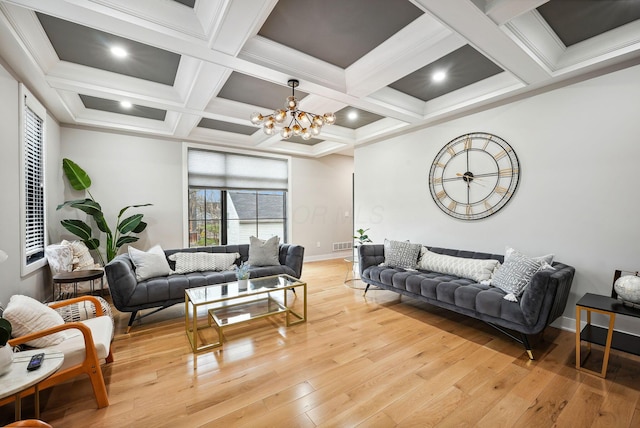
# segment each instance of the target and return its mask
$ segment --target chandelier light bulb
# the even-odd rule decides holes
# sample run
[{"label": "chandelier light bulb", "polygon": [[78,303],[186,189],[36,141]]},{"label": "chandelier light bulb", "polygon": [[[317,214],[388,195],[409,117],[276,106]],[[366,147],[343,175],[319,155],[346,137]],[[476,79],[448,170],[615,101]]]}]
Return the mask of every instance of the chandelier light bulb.
[{"label": "chandelier light bulb", "polygon": [[285,126],[281,131],[280,133],[282,137],[282,138],[286,139],[290,138],[293,134],[293,131],[287,126]]},{"label": "chandelier light bulb", "polygon": [[288,98],[287,96],[285,107],[289,110],[296,110],[298,102],[296,98],[293,96],[289,96]]},{"label": "chandelier light bulb", "polygon": [[275,120],[277,123],[281,123],[285,120],[286,116],[286,111],[281,109],[277,109],[279,110],[275,110],[273,115]]},{"label": "chandelier light bulb", "polygon": [[331,125],[335,123],[336,118],[334,114],[335,113],[329,112],[322,115],[324,116],[324,120],[327,125]]},{"label": "chandelier light bulb", "polygon": [[[319,135],[323,125],[330,125],[336,122],[335,114],[330,112],[320,115],[299,110],[298,104],[298,100],[295,96],[295,88],[299,86],[299,81],[291,78],[288,82],[288,86],[292,88],[292,94],[286,98],[285,109],[275,109],[272,114],[264,116],[261,113],[255,112],[250,115],[251,124],[258,125],[262,124],[263,132],[267,135],[271,136],[278,132],[283,139],[288,139],[294,135],[300,136],[305,140],[309,140],[315,135]],[[286,126],[282,126],[286,119],[289,111],[290,113],[290,120]]]},{"label": "chandelier light bulb", "polygon": [[253,112],[250,117],[250,121],[255,125],[261,124],[264,119],[264,118],[260,113],[256,112]]}]

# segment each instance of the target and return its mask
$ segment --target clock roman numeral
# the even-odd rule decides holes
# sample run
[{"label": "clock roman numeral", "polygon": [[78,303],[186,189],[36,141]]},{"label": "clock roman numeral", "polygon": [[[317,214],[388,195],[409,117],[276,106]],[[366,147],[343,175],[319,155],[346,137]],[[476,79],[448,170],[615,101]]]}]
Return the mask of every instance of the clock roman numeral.
[{"label": "clock roman numeral", "polygon": [[507,169],[501,169],[499,172],[499,176],[502,177],[507,177],[511,176],[516,173],[517,173],[517,169],[509,168]]},{"label": "clock roman numeral", "polygon": [[432,179],[432,183],[435,184],[441,184],[442,182],[442,177],[436,177]]},{"label": "clock roman numeral", "polygon": [[495,192],[501,194],[506,194],[508,192],[508,188],[502,187],[503,186],[498,186],[495,188]]},{"label": "clock roman numeral", "polygon": [[451,211],[455,211],[457,206],[457,202],[453,201],[452,200],[448,206],[448,209]]},{"label": "clock roman numeral", "polygon": [[504,150],[501,151],[495,155],[494,154],[494,158],[495,160],[499,160],[501,159],[507,155],[507,152]]},{"label": "clock roman numeral", "polygon": [[471,216],[473,213],[472,207],[469,203],[468,205],[467,203],[465,213],[467,216]]},{"label": "clock roman numeral", "polygon": [[438,162],[434,163],[435,166],[436,164],[436,166],[444,169],[446,165],[442,163]]},{"label": "clock roman numeral", "polygon": [[447,196],[445,191],[443,190],[441,191],[437,193],[436,192],[436,197],[441,200],[442,199],[446,197]]},{"label": "clock roman numeral", "polygon": [[451,146],[447,148],[447,151],[452,157],[455,156],[456,153],[454,149]]},{"label": "clock roman numeral", "polygon": [[468,150],[471,149],[472,145],[472,141],[470,137],[467,137],[465,141],[464,142],[464,150]]}]

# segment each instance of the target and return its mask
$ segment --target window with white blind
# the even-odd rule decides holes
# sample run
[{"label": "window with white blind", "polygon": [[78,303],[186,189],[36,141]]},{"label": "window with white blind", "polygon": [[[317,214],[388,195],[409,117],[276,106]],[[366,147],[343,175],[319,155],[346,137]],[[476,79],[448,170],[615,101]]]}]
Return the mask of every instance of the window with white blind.
[{"label": "window with white blind", "polygon": [[283,243],[287,241],[287,225],[288,159],[221,152],[190,148],[187,152],[188,178],[188,234],[190,247],[230,244],[247,244],[251,235],[266,239],[278,235]]},{"label": "window with white blind", "polygon": [[46,110],[25,87],[21,85],[21,166],[22,188],[21,194],[22,252],[22,274],[25,275],[45,265],[44,251],[46,244],[46,218],[45,195],[44,163],[45,149],[45,126]]}]

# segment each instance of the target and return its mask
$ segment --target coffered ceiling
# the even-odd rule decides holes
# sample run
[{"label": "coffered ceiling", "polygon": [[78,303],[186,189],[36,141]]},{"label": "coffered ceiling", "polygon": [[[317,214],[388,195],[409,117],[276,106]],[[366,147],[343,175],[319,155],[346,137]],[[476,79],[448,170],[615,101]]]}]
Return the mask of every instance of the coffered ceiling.
[{"label": "coffered ceiling", "polygon": [[[0,58],[25,82],[61,123],[166,137],[171,139],[315,157],[336,153],[351,154],[354,147],[398,135],[554,87],[640,63],[640,0],[278,0],[0,0]],[[315,113],[336,112],[337,122],[309,140],[266,135],[248,119],[254,110],[265,114],[284,107],[285,98],[292,93],[286,82],[293,77],[301,82],[295,93],[303,110]],[[119,59],[110,52],[115,45],[126,50],[127,56]],[[132,106],[122,108],[121,101],[128,101]]]}]

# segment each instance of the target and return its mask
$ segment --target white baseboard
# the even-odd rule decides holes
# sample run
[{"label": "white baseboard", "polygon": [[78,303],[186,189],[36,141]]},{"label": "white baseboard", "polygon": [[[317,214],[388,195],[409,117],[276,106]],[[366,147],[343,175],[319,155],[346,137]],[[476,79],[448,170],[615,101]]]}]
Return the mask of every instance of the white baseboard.
[{"label": "white baseboard", "polygon": [[304,261],[307,262],[319,261],[337,259],[343,259],[347,257],[352,257],[352,250],[346,251],[339,251],[326,254],[310,256],[304,256]]}]

